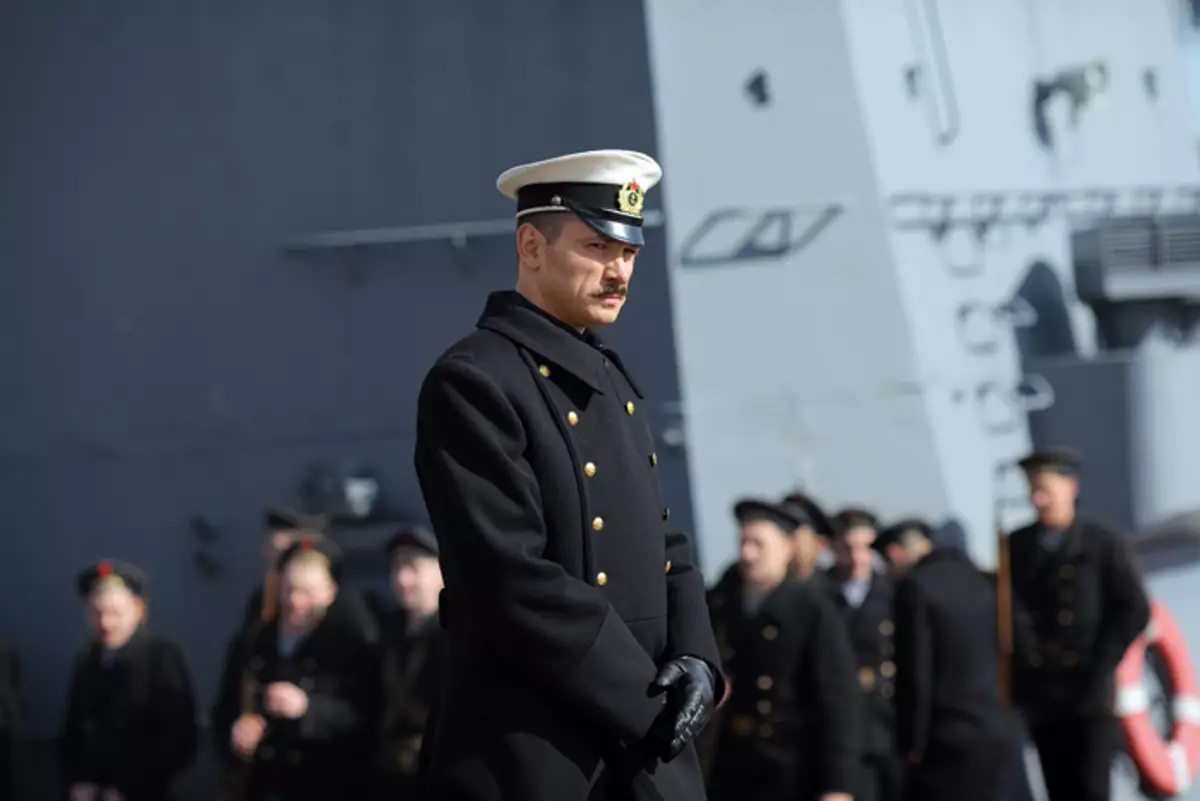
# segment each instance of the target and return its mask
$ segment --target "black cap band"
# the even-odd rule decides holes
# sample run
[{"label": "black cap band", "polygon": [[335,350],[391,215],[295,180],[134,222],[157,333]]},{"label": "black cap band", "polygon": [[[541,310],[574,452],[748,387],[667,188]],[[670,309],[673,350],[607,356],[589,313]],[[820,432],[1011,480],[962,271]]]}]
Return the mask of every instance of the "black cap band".
[{"label": "black cap band", "polygon": [[[640,213],[631,213],[620,210],[622,195],[631,191],[629,187],[596,183],[564,183],[531,184],[518,190],[517,218],[530,214],[545,212],[566,211],[574,212],[580,219],[600,234],[611,239],[640,247],[645,244],[642,229],[643,219]],[[640,189],[637,200],[640,205]]]}]

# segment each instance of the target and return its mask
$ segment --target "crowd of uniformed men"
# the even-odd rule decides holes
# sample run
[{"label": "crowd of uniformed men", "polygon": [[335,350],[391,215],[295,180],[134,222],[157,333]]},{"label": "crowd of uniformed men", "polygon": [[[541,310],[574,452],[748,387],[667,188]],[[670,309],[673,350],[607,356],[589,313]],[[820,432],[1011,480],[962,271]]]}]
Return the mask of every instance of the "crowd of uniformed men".
[{"label": "crowd of uniformed men", "polygon": [[[850,507],[828,516],[810,496],[796,492],[780,500],[746,499],[733,508],[740,542],[739,558],[710,589],[707,599],[726,680],[726,696],[698,742],[709,794],[713,801],[1002,799],[1012,792],[1019,730],[1001,685],[995,576],[977,569],[962,549],[918,518],[884,525],[868,510]],[[259,801],[346,798],[415,799],[423,731],[439,690],[445,656],[437,609],[442,583],[436,536],[425,526],[405,526],[387,544],[398,611],[382,619],[359,591],[339,586],[339,551],[319,519],[272,509],[265,518],[266,581],[252,595],[229,647],[208,734],[224,765],[224,797]],[[1040,521],[1010,537],[1015,616],[1014,701],[1029,723],[1052,801],[1108,798],[1108,764],[1119,743],[1111,710],[1113,669],[1149,615],[1146,600],[1122,540],[1105,528],[1074,517],[1077,462],[1069,453],[1037,453],[1024,462]],[[184,655],[169,637],[146,629],[147,577],[131,564],[105,560],[84,570],[77,582],[94,638],[75,663],[62,737],[62,766],[72,801],[152,801],[171,797],[171,784],[188,768],[199,745],[196,704]]]},{"label": "crowd of uniformed men", "polygon": [[[1014,708],[1025,715],[1052,801],[1104,801],[1118,735],[1112,713],[1114,668],[1148,620],[1148,604],[1125,542],[1108,528],[1076,518],[1079,461],[1070,452],[1038,452],[1023,461],[1038,521],[1010,535],[1011,575],[998,583],[918,519],[882,523],[867,509],[847,508],[828,516],[809,495],[743,500],[734,507],[740,557],[708,592],[686,535],[671,528],[641,390],[618,355],[593,333],[618,319],[642,237],[643,196],[662,176],[655,160],[631,151],[591,151],[514,167],[496,185],[517,204],[517,289],[490,294],[476,328],[444,353],[420,389],[414,462],[431,525],[400,530],[388,546],[400,612],[384,621],[340,577],[341,555],[320,521],[276,512],[266,518],[267,573],[229,647],[208,734],[225,767],[223,790],[228,801],[321,801],[423,797],[429,801],[695,801],[706,794],[715,801],[1001,801],[1017,759]],[[131,565],[110,561],[91,566],[78,580],[94,637],[75,665],[63,735],[63,766],[72,801],[155,801],[166,798],[197,750],[196,709],[185,658],[169,637],[146,630],[147,579]],[[1011,708],[1001,685],[997,586],[1012,590]]]}]

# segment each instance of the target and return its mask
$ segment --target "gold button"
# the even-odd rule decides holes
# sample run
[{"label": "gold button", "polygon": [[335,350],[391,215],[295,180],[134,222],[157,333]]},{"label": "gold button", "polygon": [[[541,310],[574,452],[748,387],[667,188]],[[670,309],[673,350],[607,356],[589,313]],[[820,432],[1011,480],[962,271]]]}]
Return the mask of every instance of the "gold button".
[{"label": "gold button", "polygon": [[592,522],[592,526],[594,530],[598,532],[603,529],[604,524],[604,520],[600,517],[596,517]]},{"label": "gold button", "polygon": [[597,584],[600,586],[604,586],[607,584],[608,580],[607,574],[604,572],[599,572],[596,578]]},{"label": "gold button", "polygon": [[657,466],[658,460],[656,452],[652,452],[649,458],[651,466]]},{"label": "gold button", "polygon": [[864,692],[868,692],[874,688],[875,682],[875,675],[873,669],[868,666],[863,666],[858,671],[858,678],[861,688]]},{"label": "gold button", "polygon": [[894,694],[895,690],[893,685],[889,683],[886,683],[881,686],[880,691],[881,695],[885,698],[891,698]]},{"label": "gold button", "polygon": [[731,728],[736,735],[743,736],[750,734],[753,730],[754,724],[752,718],[747,715],[737,715],[732,718],[731,723]]},{"label": "gold button", "polygon": [[311,677],[306,676],[300,679],[298,686],[306,692],[310,692],[314,689],[315,683]]},{"label": "gold button", "polygon": [[635,411],[635,406],[633,402],[627,402],[625,407],[628,414],[633,415]]},{"label": "gold button", "polygon": [[772,708],[770,701],[763,699],[756,702],[756,708],[759,713],[763,715],[766,715],[770,713]]},{"label": "gold button", "polygon": [[667,560],[665,564],[665,573],[669,575],[671,568],[672,564],[670,560]]},{"label": "gold button", "polygon": [[579,417],[577,413],[573,410],[568,412],[567,417],[568,423],[572,426],[577,425],[579,421]]},{"label": "gold button", "polygon": [[1065,626],[1070,625],[1073,621],[1073,613],[1069,610],[1063,610],[1059,612],[1058,621],[1061,625]]},{"label": "gold button", "polygon": [[1071,667],[1075,666],[1078,662],[1078,656],[1073,650],[1066,650],[1062,657],[1062,662],[1064,666]]},{"label": "gold button", "polygon": [[759,729],[759,733],[761,738],[767,739],[773,736],[773,727],[768,724],[763,724]]},{"label": "gold button", "polygon": [[596,466],[593,462],[589,462],[585,464],[584,469],[585,474],[589,477],[593,477],[596,473]]},{"label": "gold button", "polygon": [[880,674],[885,677],[889,678],[895,675],[896,671],[896,666],[891,660],[885,661],[880,665]]},{"label": "gold button", "polygon": [[888,620],[883,620],[879,625],[878,629],[880,634],[884,636],[891,636],[894,631],[894,625],[892,621]]},{"label": "gold button", "polygon": [[538,367],[539,373],[544,377],[549,377],[551,373],[550,369],[547,365],[543,364]]},{"label": "gold button", "polygon": [[1068,579],[1074,577],[1075,573],[1075,568],[1072,564],[1062,565],[1059,572],[1061,578]]},{"label": "gold button", "polygon": [[771,641],[776,639],[778,632],[777,628],[771,625],[768,625],[763,628],[761,632],[764,639]]},{"label": "gold button", "polygon": [[671,512],[669,508],[663,508],[662,518],[664,521],[669,520]]},{"label": "gold button", "polygon": [[758,677],[756,684],[761,691],[769,691],[773,685],[773,680],[771,676],[763,675]]}]

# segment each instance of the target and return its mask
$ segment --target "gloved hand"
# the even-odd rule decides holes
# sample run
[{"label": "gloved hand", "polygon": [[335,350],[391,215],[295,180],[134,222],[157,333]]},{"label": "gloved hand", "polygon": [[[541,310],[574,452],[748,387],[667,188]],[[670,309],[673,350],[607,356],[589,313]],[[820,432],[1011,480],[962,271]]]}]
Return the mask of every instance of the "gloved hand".
[{"label": "gloved hand", "polygon": [[714,710],[714,678],[708,665],[700,659],[686,656],[671,661],[661,668],[651,687],[651,695],[667,694],[666,706],[651,730],[650,737],[656,740],[660,757],[664,762],[672,760],[704,729]]}]

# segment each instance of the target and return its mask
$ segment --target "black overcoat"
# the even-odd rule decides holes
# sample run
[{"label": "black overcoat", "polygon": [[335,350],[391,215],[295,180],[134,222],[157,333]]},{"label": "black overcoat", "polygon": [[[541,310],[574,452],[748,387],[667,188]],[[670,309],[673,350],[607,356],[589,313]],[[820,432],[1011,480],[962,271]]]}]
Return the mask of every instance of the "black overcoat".
[{"label": "black overcoat", "polygon": [[854,792],[859,782],[862,696],[855,678],[855,661],[841,617],[817,584],[786,579],[748,615],[743,610],[741,579],[735,568],[709,594],[715,634],[733,690],[713,726],[709,790],[712,801],[813,801],[825,793]]},{"label": "black overcoat", "polygon": [[635,759],[633,746],[642,742],[664,701],[647,693],[659,667],[676,656],[697,655],[717,672],[717,697],[724,691],[700,573],[694,565],[687,537],[669,530],[654,443],[640,391],[615,354],[590,333],[576,334],[512,291],[491,294],[477,330],[450,348],[430,370],[420,391],[415,465],[430,517],[439,538],[445,584],[441,616],[449,637],[449,668],[434,728],[434,749],[425,748],[431,800],[506,799],[569,801],[633,789],[638,797],[694,801],[705,797],[694,749],[689,748],[669,764]]},{"label": "black overcoat", "polygon": [[1077,519],[1063,534],[1060,547],[1051,551],[1040,544],[1042,529],[1038,523],[1013,532],[1010,539],[1011,571],[1014,608],[1014,679],[1017,699],[1033,726],[1065,719],[1110,715],[1113,692],[1113,673],[1127,649],[1149,621],[1149,604],[1126,543],[1118,533],[1093,521]]},{"label": "black overcoat", "polygon": [[842,613],[856,659],[856,675],[865,700],[865,727],[863,733],[863,751],[865,755],[887,756],[895,753],[895,723],[893,699],[895,692],[896,670],[893,639],[894,632],[893,611],[894,584],[887,575],[878,572],[873,575],[868,593],[859,607],[853,607],[847,602],[843,590],[843,580],[835,569],[826,574],[825,587],[834,606]]},{"label": "black overcoat", "polygon": [[908,797],[916,801],[958,801],[965,787],[971,786],[977,801],[1003,798],[1003,785],[1015,751],[1015,722],[1005,709],[999,691],[996,593],[994,585],[962,552],[937,548],[912,567],[897,583],[894,605],[894,641],[897,672],[895,703],[898,749],[908,760]]},{"label": "black overcoat", "polygon": [[197,751],[198,735],[193,685],[182,651],[174,642],[141,628],[123,648],[108,654],[96,643],[81,651],[74,665],[61,738],[62,775],[67,788],[79,782],[117,790],[128,801],[163,801],[171,796],[172,784],[189,767]]},{"label": "black overcoat", "polygon": [[[286,656],[279,651],[279,621],[272,621],[236,639],[229,650],[212,716],[211,733],[216,751],[239,785],[235,789],[241,798],[256,801],[284,798],[290,801],[323,801],[334,798],[361,798],[370,785],[370,752],[378,726],[379,671],[377,651],[355,631],[328,616]],[[231,736],[234,723],[243,713],[264,714],[264,688],[275,682],[293,683],[308,694],[308,709],[298,720],[267,716],[265,734],[248,764],[232,751]]]}]

